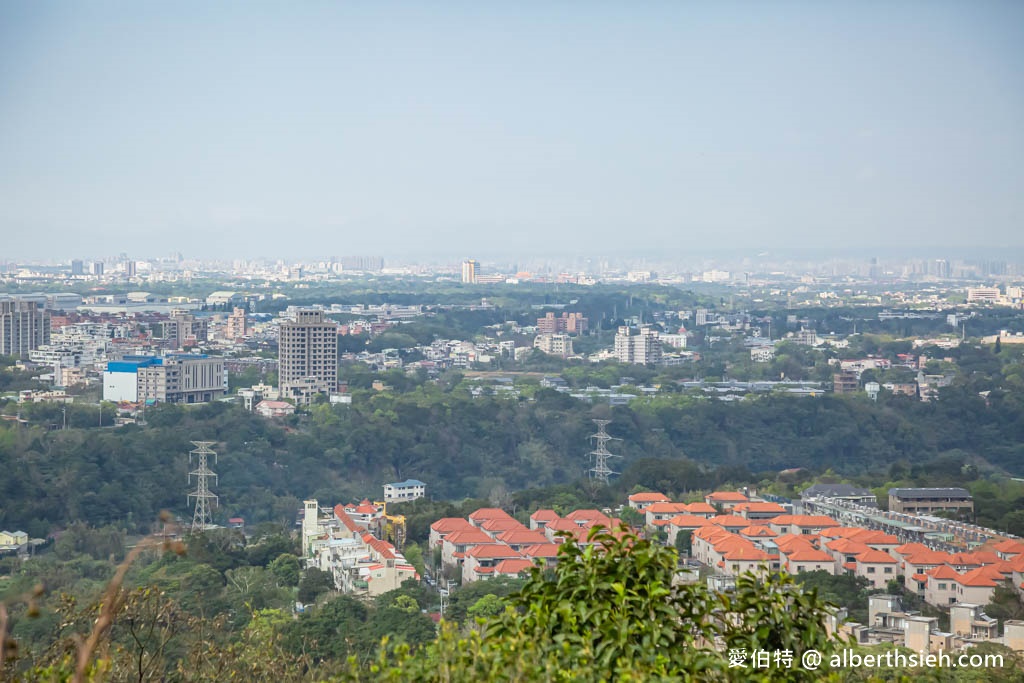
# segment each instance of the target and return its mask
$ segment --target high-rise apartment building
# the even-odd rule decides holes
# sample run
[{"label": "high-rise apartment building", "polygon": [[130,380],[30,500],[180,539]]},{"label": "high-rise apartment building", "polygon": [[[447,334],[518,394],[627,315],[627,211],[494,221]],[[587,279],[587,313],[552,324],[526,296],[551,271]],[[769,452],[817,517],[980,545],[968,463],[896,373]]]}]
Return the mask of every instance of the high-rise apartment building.
[{"label": "high-rise apartment building", "polygon": [[0,355],[11,355],[24,356],[30,351],[50,342],[50,313],[34,301],[26,301],[11,297],[0,297]]},{"label": "high-rise apartment building", "polygon": [[248,334],[247,313],[245,308],[235,307],[232,313],[228,316],[224,334],[225,338],[231,340],[241,339]]},{"label": "high-rise apartment building", "polygon": [[462,282],[469,284],[477,284],[478,270],[479,270],[477,261],[471,259],[469,260],[465,260],[462,265]]},{"label": "high-rise apartment building", "polygon": [[614,353],[618,362],[640,364],[655,364],[660,362],[662,358],[662,347],[658,331],[644,324],[634,335],[634,329],[624,326],[619,328],[614,340]]},{"label": "high-rise apartment building", "polygon": [[100,261],[96,261],[91,263],[90,270],[91,268],[91,274],[97,276],[104,276],[104,263]]},{"label": "high-rise apartment building", "polygon": [[84,275],[85,272],[84,267],[84,262],[80,259],[73,259],[71,262],[71,275]]},{"label": "high-rise apartment building", "polygon": [[134,261],[127,261],[125,264],[125,273],[127,278],[133,278],[137,276],[137,263]]},{"label": "high-rise apartment building", "polygon": [[294,398],[300,404],[308,403],[316,393],[333,393],[337,387],[337,353],[338,343],[337,324],[324,318],[324,312],[319,310],[298,310],[293,319],[281,323],[279,331],[279,387],[282,397]]}]

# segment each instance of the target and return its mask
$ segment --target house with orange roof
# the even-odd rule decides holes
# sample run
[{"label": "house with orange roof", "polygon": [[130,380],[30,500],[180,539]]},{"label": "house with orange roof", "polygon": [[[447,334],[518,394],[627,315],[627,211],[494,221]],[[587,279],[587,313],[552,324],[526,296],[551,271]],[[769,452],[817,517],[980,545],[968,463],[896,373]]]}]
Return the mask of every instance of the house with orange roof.
[{"label": "house with orange roof", "polygon": [[667,503],[671,500],[663,494],[655,492],[642,492],[632,494],[628,496],[628,506],[641,512],[648,506],[654,503]]},{"label": "house with orange roof", "polygon": [[680,514],[688,513],[688,506],[683,503],[659,502],[650,504],[644,509],[645,519],[646,526],[655,526],[655,521],[667,521]]},{"label": "house with orange roof", "polygon": [[595,509],[580,509],[569,513],[563,518],[574,522],[580,527],[588,527],[598,524],[611,529],[614,524],[612,519],[600,511]]},{"label": "house with orange roof", "polygon": [[731,544],[731,547],[727,548],[722,555],[724,574],[736,576],[746,573],[752,573],[758,576],[763,576],[771,571],[771,563],[773,558],[767,553],[748,543],[746,544]]},{"label": "house with orange roof", "polygon": [[895,548],[893,552],[897,556],[905,557],[919,551],[928,550],[932,550],[923,544],[914,542],[901,545]]},{"label": "house with orange roof", "polygon": [[708,518],[718,515],[719,513],[717,509],[711,505],[705,502],[695,502],[687,505],[686,512],[688,514]]},{"label": "house with orange roof", "polygon": [[497,518],[487,519],[478,527],[493,538],[496,538],[506,531],[515,530],[527,530],[527,527],[514,518],[508,517],[509,518],[495,517]]},{"label": "house with orange roof", "polygon": [[802,572],[825,571],[832,575],[836,575],[836,564],[830,554],[824,551],[815,549],[795,549],[788,553],[780,551],[780,559],[784,568],[791,574],[797,574]]},{"label": "house with orange roof", "polygon": [[475,528],[451,532],[442,540],[442,561],[444,565],[451,567],[461,565],[467,551],[478,545],[487,545],[497,543],[494,539],[482,530]]},{"label": "house with orange roof", "polygon": [[1024,554],[1013,557],[1013,559],[1008,561],[1007,565],[1011,573],[1011,580],[1013,585],[1019,594],[1024,594]]},{"label": "house with orange roof", "polygon": [[497,536],[497,540],[508,545],[518,552],[528,546],[548,543],[548,539],[543,533],[539,531],[522,528],[509,530]]},{"label": "house with orange roof", "polygon": [[562,518],[546,525],[544,532],[547,542],[559,544],[563,542],[563,538],[558,535],[561,533],[569,533],[575,535],[580,528],[575,522],[566,518]]},{"label": "house with orange roof", "polygon": [[441,543],[445,536],[454,531],[470,529],[476,528],[464,518],[442,518],[431,524],[428,545],[432,549],[441,546]]},{"label": "house with orange roof", "polygon": [[692,532],[705,526],[711,525],[711,522],[705,518],[689,514],[681,514],[670,519],[667,527],[668,543],[674,546],[676,542],[677,535],[682,531],[687,531]]},{"label": "house with orange roof", "polygon": [[721,541],[739,537],[714,524],[697,529],[693,533],[691,539],[691,553],[694,558],[708,566],[715,567],[722,558],[720,553],[716,549],[716,545]]},{"label": "house with orange roof", "polygon": [[536,510],[530,517],[529,522],[529,528],[532,530],[542,530],[550,523],[560,519],[559,515],[554,510],[546,509]]},{"label": "house with orange roof", "polygon": [[494,568],[492,576],[496,578],[501,577],[517,578],[525,574],[528,574],[534,565],[532,561],[528,559],[517,559],[511,558],[509,559],[501,560]]},{"label": "house with orange roof", "polygon": [[825,542],[823,550],[830,553],[837,564],[848,570],[854,570],[857,556],[861,554],[873,550],[866,545],[846,538],[840,538]]},{"label": "house with orange roof", "polygon": [[750,526],[750,520],[740,516],[727,514],[725,515],[717,515],[709,519],[710,522],[727,530],[733,532],[738,532],[739,530]]},{"label": "house with orange roof", "polygon": [[753,525],[739,530],[737,533],[744,538],[753,539],[761,539],[768,538],[773,539],[779,535],[770,528],[770,527],[762,525]]},{"label": "house with orange roof", "polygon": [[[906,577],[912,577],[916,575],[924,576],[930,570],[948,563],[951,557],[948,553],[925,549],[900,558],[897,553],[897,560],[900,564],[900,573]],[[915,587],[919,595],[923,595],[925,586],[922,584]],[[910,580],[905,582],[908,589],[912,588]]]},{"label": "house with orange roof", "polygon": [[542,543],[523,548],[521,551],[523,557],[537,564],[544,566],[554,566],[557,562],[558,544],[550,543]]},{"label": "house with orange roof", "polygon": [[777,503],[771,502],[742,502],[733,506],[732,510],[732,514],[738,515],[752,521],[759,521],[771,519],[780,515],[788,513],[786,509]]},{"label": "house with orange roof", "polygon": [[470,523],[475,527],[479,527],[488,520],[498,518],[505,518],[512,519],[511,515],[499,508],[480,508],[470,514],[468,518]]},{"label": "house with orange roof", "polygon": [[462,580],[464,584],[491,577],[497,564],[502,560],[511,559],[523,559],[520,553],[504,543],[494,543],[486,545],[477,545],[466,550],[463,563]]},{"label": "house with orange roof", "polygon": [[991,546],[991,550],[996,553],[1002,560],[1012,560],[1013,558],[1024,554],[1024,540],[1016,539],[1005,539]]},{"label": "house with orange roof", "polygon": [[982,566],[966,572],[955,579],[956,585],[956,602],[980,605],[987,605],[991,600],[995,588],[1006,580],[1007,576],[994,566]]},{"label": "house with orange roof", "polygon": [[713,492],[705,496],[705,503],[724,513],[729,513],[735,505],[749,501],[749,498],[744,494],[737,492]]},{"label": "house with orange roof", "polygon": [[823,530],[842,526],[833,519],[824,515],[778,515],[767,522],[779,534],[789,533],[798,534],[820,534]]},{"label": "house with orange roof", "polygon": [[[925,602],[938,607],[944,607],[957,602],[957,587],[956,580],[961,575],[949,565],[943,564],[924,572],[925,582]],[[915,583],[920,581],[920,577],[912,574],[911,578]]]},{"label": "house with orange roof", "polygon": [[866,579],[877,589],[885,588],[888,582],[898,576],[898,563],[889,553],[869,548],[868,550],[857,555],[855,562],[855,575]]}]

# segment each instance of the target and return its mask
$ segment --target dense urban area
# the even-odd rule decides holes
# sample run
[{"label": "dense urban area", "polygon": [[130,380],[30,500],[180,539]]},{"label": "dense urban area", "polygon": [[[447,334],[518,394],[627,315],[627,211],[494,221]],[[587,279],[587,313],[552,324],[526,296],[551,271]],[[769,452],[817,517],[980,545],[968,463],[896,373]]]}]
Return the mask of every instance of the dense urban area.
[{"label": "dense urban area", "polygon": [[[1020,681],[1024,623],[1024,274],[1011,262],[966,259],[809,259],[762,256],[711,261],[683,272],[651,261],[395,264],[370,256],[304,263],[196,261],[177,254],[159,260],[118,257],[45,264],[0,263],[0,460],[6,472],[0,504],[0,588],[5,674],[56,677],[88,664],[69,658],[91,646],[119,680],[212,680],[222,675],[289,680],[418,680],[439,675],[435,666],[504,668],[512,680],[556,679],[550,668],[589,662],[649,679],[681,667],[704,666],[724,679],[748,680],[760,650],[800,652],[848,643],[864,653],[895,645],[912,652],[965,652],[1000,658],[947,674]],[[631,641],[604,646],[631,608],[663,620],[688,609],[698,625],[729,613],[714,632],[636,631]],[[542,636],[556,632],[560,590],[594,606],[575,626],[579,650],[569,657]],[[809,601],[804,611],[785,608],[795,589]],[[784,618],[767,641],[756,625]],[[680,653],[663,660],[645,638]],[[628,594],[632,606],[600,611]],[[891,663],[885,678],[910,669]],[[600,572],[626,572],[618,584]],[[785,631],[798,642],[770,640]]]}]

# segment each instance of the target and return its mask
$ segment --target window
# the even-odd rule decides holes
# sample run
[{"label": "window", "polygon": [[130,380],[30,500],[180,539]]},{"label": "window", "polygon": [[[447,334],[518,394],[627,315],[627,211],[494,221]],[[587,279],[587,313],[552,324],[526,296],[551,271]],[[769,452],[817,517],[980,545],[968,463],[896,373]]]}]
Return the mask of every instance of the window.
[{"label": "window", "polygon": [[870,567],[867,567],[867,573],[872,574],[874,574],[876,570],[876,568],[872,566],[868,566]]},{"label": "window", "polygon": [[887,574],[892,574],[892,567],[885,567],[884,569],[884,573]]},{"label": "window", "polygon": [[941,582],[939,583],[938,584],[938,590],[945,590],[948,588],[947,587],[946,583]]}]

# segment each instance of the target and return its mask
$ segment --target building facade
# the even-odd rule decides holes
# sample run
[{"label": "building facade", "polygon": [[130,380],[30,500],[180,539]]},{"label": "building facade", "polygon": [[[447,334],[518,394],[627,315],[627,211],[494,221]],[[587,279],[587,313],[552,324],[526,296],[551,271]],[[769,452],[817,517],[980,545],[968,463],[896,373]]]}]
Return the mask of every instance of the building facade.
[{"label": "building facade", "polygon": [[324,312],[317,310],[300,310],[295,313],[295,318],[281,323],[279,331],[279,387],[282,398],[291,398],[301,404],[308,404],[316,393],[329,394],[337,389],[337,343],[337,324],[324,318]]},{"label": "building facade", "polygon": [[35,302],[25,301],[12,297],[2,297],[0,301],[0,355],[26,356],[30,351],[50,342],[50,313]]},{"label": "building facade", "polygon": [[633,334],[633,328],[623,326],[619,328],[614,340],[614,354],[618,362],[640,364],[658,364],[662,358],[662,347],[658,331],[649,326],[641,326],[637,334]]}]

